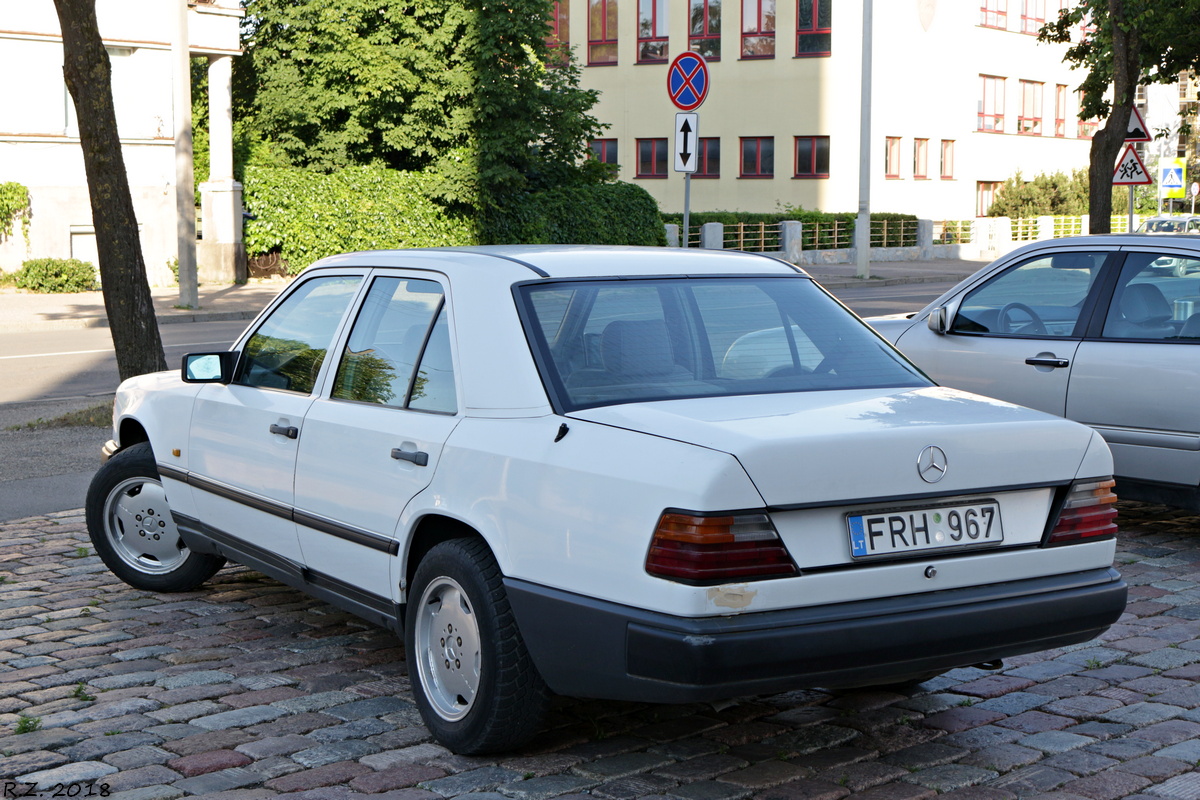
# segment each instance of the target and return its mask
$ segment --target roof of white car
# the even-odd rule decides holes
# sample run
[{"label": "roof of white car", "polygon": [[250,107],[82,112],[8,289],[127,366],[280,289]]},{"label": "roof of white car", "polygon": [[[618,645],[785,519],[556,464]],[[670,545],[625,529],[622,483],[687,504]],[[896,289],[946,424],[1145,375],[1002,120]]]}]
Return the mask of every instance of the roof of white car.
[{"label": "roof of white car", "polygon": [[367,251],[334,256],[318,262],[309,269],[352,266],[403,267],[431,269],[447,273],[468,273],[483,269],[511,271],[513,279],[611,277],[665,275],[688,275],[767,274],[791,275],[804,274],[799,268],[770,255],[743,252],[655,247],[633,247],[578,245],[501,245],[451,248]]}]

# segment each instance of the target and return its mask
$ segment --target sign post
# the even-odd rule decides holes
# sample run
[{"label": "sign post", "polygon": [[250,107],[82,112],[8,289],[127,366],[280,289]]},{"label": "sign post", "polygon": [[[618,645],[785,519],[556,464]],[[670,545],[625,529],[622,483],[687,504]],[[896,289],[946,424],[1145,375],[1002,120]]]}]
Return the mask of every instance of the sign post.
[{"label": "sign post", "polygon": [[682,113],[677,113],[675,121],[675,171],[684,173],[685,190],[683,227],[681,239],[682,247],[687,248],[690,228],[690,182],[692,173],[697,171],[699,160],[698,113],[692,113],[703,103],[709,91],[710,81],[707,63],[699,53],[685,52],[676,57],[668,70],[667,81],[668,94],[672,102]]},{"label": "sign post", "polygon": [[1128,218],[1127,233],[1133,233],[1134,211],[1134,186],[1139,185],[1148,185],[1154,182],[1132,144],[1127,144],[1114,173],[1112,181],[1112,185],[1127,185],[1129,189]]}]

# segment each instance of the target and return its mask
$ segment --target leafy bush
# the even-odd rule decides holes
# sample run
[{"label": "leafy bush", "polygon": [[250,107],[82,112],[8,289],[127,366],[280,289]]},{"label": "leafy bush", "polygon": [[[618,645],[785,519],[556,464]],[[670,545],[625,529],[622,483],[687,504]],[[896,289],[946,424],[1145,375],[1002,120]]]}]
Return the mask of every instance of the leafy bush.
[{"label": "leafy bush", "polygon": [[41,293],[65,293],[91,291],[98,289],[95,266],[89,262],[72,259],[43,258],[25,261],[16,275],[16,287]]},{"label": "leafy bush", "polygon": [[244,186],[244,205],[254,218],[245,222],[246,251],[251,257],[278,251],[293,275],[320,258],[344,252],[360,250],[461,245],[475,242],[472,222],[451,215],[429,198],[436,189],[436,178],[430,174],[401,172],[379,167],[353,167],[327,174],[296,168],[247,167]]},{"label": "leafy bush", "polygon": [[570,185],[528,195],[487,220],[484,226],[488,243],[571,244],[600,244],[666,246],[663,222],[655,200],[641,187],[627,183],[603,183]]}]

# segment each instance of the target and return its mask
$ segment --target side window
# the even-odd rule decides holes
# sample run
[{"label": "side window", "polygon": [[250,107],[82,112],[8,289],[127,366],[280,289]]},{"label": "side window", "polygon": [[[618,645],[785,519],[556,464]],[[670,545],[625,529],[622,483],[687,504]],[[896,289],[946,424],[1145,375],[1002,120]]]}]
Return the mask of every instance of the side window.
[{"label": "side window", "polygon": [[457,407],[451,349],[446,310],[443,305],[431,332],[414,379],[409,409],[450,414],[456,413]]},{"label": "side window", "polygon": [[1200,260],[1189,258],[1140,253],[1132,253],[1127,257],[1106,317],[1102,336],[1113,339],[1200,339]]},{"label": "side window", "polygon": [[[394,278],[377,278],[372,284],[360,310],[340,359],[332,393],[332,398],[406,408],[408,397],[423,393],[427,381],[415,369],[429,338],[432,342],[431,327],[442,305],[443,297],[441,286],[435,281]],[[446,360],[441,366],[449,375],[451,399],[453,403],[453,375],[450,371],[448,337],[445,348]]]},{"label": "side window", "polygon": [[1032,336],[1055,338],[1073,336],[1084,304],[1106,259],[1106,254],[1072,252],[1040,257],[1008,270],[967,295],[955,316],[950,331],[955,333]]},{"label": "side window", "polygon": [[297,287],[268,317],[248,340],[235,384],[310,394],[338,326],[362,279],[356,276],[331,276],[314,278]]}]

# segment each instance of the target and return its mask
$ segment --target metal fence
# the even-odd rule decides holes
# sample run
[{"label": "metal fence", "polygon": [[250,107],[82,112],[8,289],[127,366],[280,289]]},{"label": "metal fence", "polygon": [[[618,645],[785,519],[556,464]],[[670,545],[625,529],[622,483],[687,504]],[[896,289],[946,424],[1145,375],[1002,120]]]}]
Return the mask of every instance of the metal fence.
[{"label": "metal fence", "polygon": [[759,223],[746,223],[728,224],[724,226],[724,248],[753,252],[778,252],[782,249],[781,225],[777,223],[757,222]]},{"label": "metal fence", "polygon": [[1011,219],[1011,239],[1014,241],[1037,241],[1040,237],[1040,227],[1038,218]]},{"label": "metal fence", "polygon": [[972,242],[974,225],[972,220],[943,220],[933,222],[932,240],[934,244],[948,245],[955,244],[968,244]]}]

